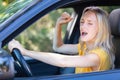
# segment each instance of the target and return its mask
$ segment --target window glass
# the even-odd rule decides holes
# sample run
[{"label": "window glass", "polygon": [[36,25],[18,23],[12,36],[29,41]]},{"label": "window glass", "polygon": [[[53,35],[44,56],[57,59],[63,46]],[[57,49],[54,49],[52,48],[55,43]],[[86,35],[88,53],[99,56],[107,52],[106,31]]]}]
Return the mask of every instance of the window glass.
[{"label": "window glass", "polygon": [[32,1],[35,1],[33,0],[0,0],[0,24],[13,15],[17,12],[26,7],[30,4],[31,4]]},{"label": "window glass", "polygon": [[106,6],[98,6],[102,8],[109,13],[113,10],[120,7],[120,6],[108,6],[110,7]]},{"label": "window glass", "polygon": [[[61,9],[55,10],[46,15],[40,19],[30,26],[30,27],[17,37],[17,39],[21,42],[24,47],[31,50],[42,51],[50,51],[54,50],[52,48],[53,41],[53,37],[55,25],[57,20],[63,12],[67,12],[71,14],[73,11],[73,9],[71,8],[67,8],[65,9]],[[63,29],[62,32],[62,36],[63,38],[66,31],[66,26],[68,25],[65,25],[61,28]]]}]

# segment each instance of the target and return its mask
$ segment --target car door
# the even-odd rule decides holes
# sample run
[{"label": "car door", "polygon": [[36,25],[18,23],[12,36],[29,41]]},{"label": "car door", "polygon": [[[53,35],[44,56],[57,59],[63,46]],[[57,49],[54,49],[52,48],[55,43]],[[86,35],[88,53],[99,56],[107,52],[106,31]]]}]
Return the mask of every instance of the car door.
[{"label": "car door", "polygon": [[[68,2],[70,1],[61,1],[61,3],[57,3],[60,5],[55,4],[56,3],[60,1],[50,1],[52,0],[47,1],[43,1],[39,0],[35,1],[30,0],[32,1],[29,3],[33,3],[31,4],[29,4],[21,9],[15,12],[14,15],[9,16],[7,20],[3,21],[0,26],[1,35],[0,36],[1,36],[0,41],[1,39],[1,47],[2,47],[10,40],[16,36],[30,25],[38,19],[47,13],[53,10],[53,9],[57,9],[58,7],[62,6]],[[28,58],[25,58],[28,63],[30,66],[34,75],[36,76],[45,75],[51,75],[60,74],[59,69],[58,67],[52,66],[49,65],[32,59],[27,57]],[[67,10],[61,10],[57,11],[61,13],[58,14],[60,14],[65,11],[69,11],[69,9]],[[22,37],[17,38],[20,40],[22,40],[22,43],[25,44],[25,42],[23,42],[24,38]],[[25,35],[26,42],[29,42],[28,38]],[[41,32],[47,31],[47,29],[42,29]],[[17,69],[16,71],[16,76],[20,76],[20,74],[17,74]],[[41,48],[44,48],[45,47],[43,44]],[[65,34],[65,30],[67,29],[63,29],[64,31],[64,36]],[[29,49],[31,45],[29,45],[28,47]],[[42,38],[39,38],[39,42],[41,39]],[[27,31],[30,33],[33,33],[31,32]],[[48,27],[50,26],[45,25]],[[17,3],[16,1],[15,5]],[[54,10],[53,14],[55,12]],[[47,36],[49,34],[48,32]],[[45,34],[42,35],[45,36]],[[48,42],[49,44],[51,43],[49,42]],[[43,6],[46,5],[48,6]],[[55,5],[53,5],[54,3]],[[39,34],[38,32],[37,34]],[[43,41],[45,41],[44,39]],[[66,39],[65,41],[67,41]],[[38,43],[37,41],[36,43]],[[50,46],[52,46],[51,44]],[[55,25],[55,22],[54,23]]]}]

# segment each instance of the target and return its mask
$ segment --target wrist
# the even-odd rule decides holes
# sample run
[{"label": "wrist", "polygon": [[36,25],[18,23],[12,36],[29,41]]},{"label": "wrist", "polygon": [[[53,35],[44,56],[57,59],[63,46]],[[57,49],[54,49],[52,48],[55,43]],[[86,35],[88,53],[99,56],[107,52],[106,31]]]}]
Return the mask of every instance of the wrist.
[{"label": "wrist", "polygon": [[61,24],[58,20],[56,24],[57,27],[61,27],[62,26],[62,22]]},{"label": "wrist", "polygon": [[21,52],[24,56],[27,56],[28,50],[26,49],[22,49]]},{"label": "wrist", "polygon": [[62,17],[58,18],[56,24],[58,26],[60,26],[64,23],[61,22],[61,18]]}]

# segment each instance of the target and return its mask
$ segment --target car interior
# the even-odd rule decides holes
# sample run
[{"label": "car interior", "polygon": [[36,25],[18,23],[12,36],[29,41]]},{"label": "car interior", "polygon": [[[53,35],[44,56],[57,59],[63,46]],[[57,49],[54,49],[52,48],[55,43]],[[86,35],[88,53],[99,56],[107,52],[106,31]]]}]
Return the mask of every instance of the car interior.
[{"label": "car interior", "polygon": [[[120,54],[119,54],[120,52],[119,47],[120,49],[120,44],[119,46],[120,40],[120,34],[119,36],[120,32],[120,28],[119,30],[120,25],[119,20],[120,22],[120,9],[115,9],[111,11],[109,15],[109,19],[110,27],[112,35],[113,42],[115,49],[115,69],[119,69],[120,67],[120,62],[119,64],[120,60],[120,57],[119,59]],[[43,63],[42,62],[37,63],[38,62],[35,60],[33,61],[31,61],[30,66],[32,69],[34,73],[33,74],[37,76],[39,75],[39,76],[57,75],[70,74],[74,73],[74,68],[61,68],[53,66]],[[78,43],[79,38],[80,34],[79,35],[80,31],[79,33],[79,26],[78,28],[79,24],[79,20],[80,20],[81,13],[84,8],[83,9],[82,8],[80,12],[80,9],[78,12],[77,9],[73,15],[76,16],[75,23],[74,22],[70,22],[67,27],[68,29],[67,28],[66,34],[64,40],[65,44],[73,44]],[[32,64],[33,63],[34,65],[34,63],[35,61],[37,64],[35,64],[36,66],[38,64],[39,66],[42,70],[40,74],[40,72],[34,72],[37,71],[33,69],[36,69],[34,67]],[[71,28],[74,27],[74,28],[72,32],[73,33],[70,33],[70,29],[68,28]],[[39,63],[40,63],[42,64],[40,65]],[[79,13],[80,15],[78,15]],[[29,64],[29,60],[28,63]],[[37,73],[39,74],[36,74]],[[42,74],[43,72],[43,75]]]},{"label": "car interior", "polygon": [[119,55],[120,51],[120,44],[119,46],[120,42],[120,9],[114,9],[109,15],[109,21],[111,29],[111,31],[113,38],[113,42],[115,49],[115,68],[118,69],[120,68],[120,53]]},{"label": "car interior", "polygon": [[[47,76],[51,75],[70,74],[74,73],[74,68],[63,68],[52,66],[48,64],[35,60],[27,60],[27,62],[29,65],[31,69],[32,75],[27,75],[27,76],[44,76],[48,75]],[[120,53],[119,55],[120,49],[119,51],[120,45],[117,43],[120,43],[119,27],[120,26],[119,21],[120,17],[119,12],[120,14],[120,9],[116,9],[112,11],[109,15],[109,20],[112,34],[113,40],[113,42],[115,46],[116,51],[115,54],[115,69],[119,69],[120,67],[120,63],[119,65],[120,58],[119,60]],[[84,8],[83,6],[83,8],[74,10],[75,12],[74,11],[73,15],[75,18],[74,20],[67,25],[67,29],[64,39],[64,43],[67,44],[74,44],[78,43],[79,37],[80,36],[79,32],[80,34],[79,29],[79,21],[82,13],[81,13]],[[18,72],[20,73],[15,76],[21,77],[19,76],[26,76],[26,75],[27,74],[22,73],[25,71],[20,71],[22,72]],[[72,33],[70,33],[71,31],[70,31],[71,29],[72,28]],[[39,70],[35,70],[37,69],[39,68]],[[16,66],[15,68],[17,68]]]},{"label": "car interior", "polygon": [[[120,67],[120,62],[119,64],[120,60],[120,53],[119,55],[120,51],[120,44],[119,46],[120,40],[120,9],[118,8],[119,9],[114,9],[110,12],[109,16],[109,20],[111,32],[112,37],[115,50],[114,56],[115,54],[115,60],[114,65],[115,63],[114,69],[119,69]],[[80,31],[79,33],[79,27],[75,27],[75,29],[73,31],[74,34],[73,33],[72,36],[72,37],[68,39],[68,37],[66,41],[65,39],[66,42],[64,43],[72,43],[73,44],[78,43],[79,38],[80,34],[79,35]],[[81,15],[78,16],[78,21],[75,22],[77,23],[73,26],[79,26],[79,23],[78,25],[80,18]],[[70,69],[72,70],[71,67]],[[78,12],[77,14],[79,14]],[[69,32],[68,30],[67,32]],[[67,33],[66,35],[68,35]],[[66,37],[65,38],[66,40]],[[69,40],[70,39],[72,40]],[[71,72],[72,74],[72,71]],[[74,35],[74,37],[73,36]]]}]

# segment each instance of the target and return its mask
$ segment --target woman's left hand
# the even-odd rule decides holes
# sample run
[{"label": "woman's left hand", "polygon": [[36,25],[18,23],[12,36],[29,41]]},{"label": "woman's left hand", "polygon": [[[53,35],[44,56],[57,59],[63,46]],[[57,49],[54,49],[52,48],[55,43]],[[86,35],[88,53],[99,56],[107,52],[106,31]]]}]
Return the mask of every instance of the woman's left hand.
[{"label": "woman's left hand", "polygon": [[8,43],[8,49],[11,51],[15,48],[19,49],[21,52],[22,53],[24,53],[25,49],[23,47],[19,42],[14,39]]}]

